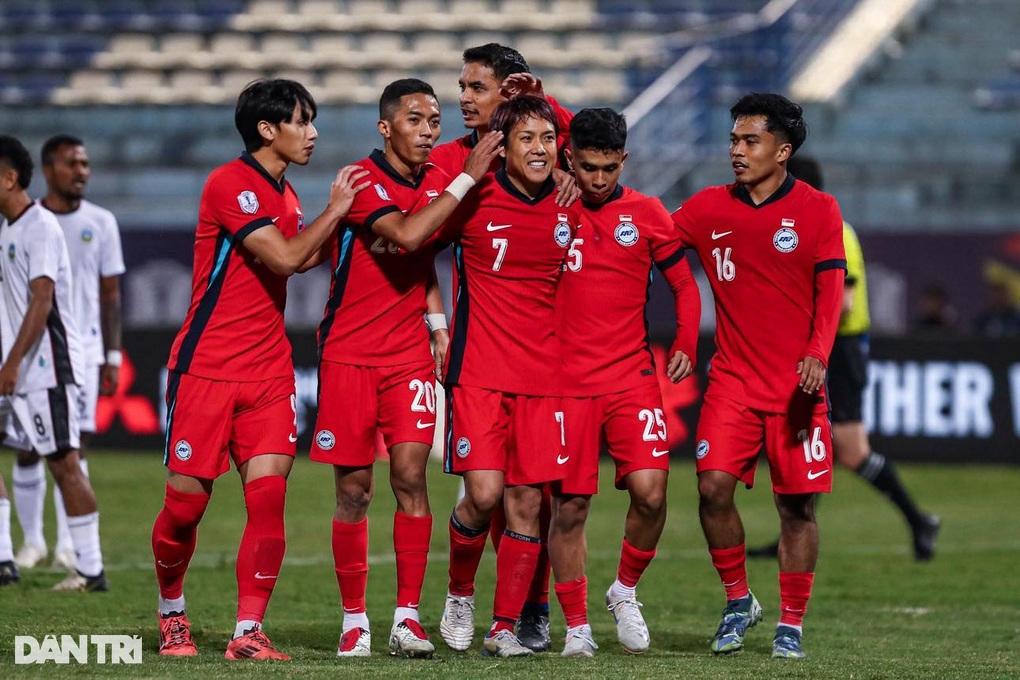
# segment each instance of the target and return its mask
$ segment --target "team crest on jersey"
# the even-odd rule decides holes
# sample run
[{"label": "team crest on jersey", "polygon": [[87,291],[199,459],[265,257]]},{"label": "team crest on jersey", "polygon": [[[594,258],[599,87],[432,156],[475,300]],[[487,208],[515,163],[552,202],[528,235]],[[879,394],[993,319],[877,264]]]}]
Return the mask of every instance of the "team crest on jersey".
[{"label": "team crest on jersey", "polygon": [[439,197],[440,193],[435,190],[426,190],[425,194],[429,197],[429,204],[433,203]]},{"label": "team crest on jersey", "polygon": [[81,239],[84,243],[88,243],[92,241],[94,237],[94,235],[92,231],[88,229],[84,229],[81,233]]},{"label": "team crest on jersey", "polygon": [[557,223],[554,229],[554,240],[560,247],[565,248],[568,246],[571,240],[571,229],[569,224],[566,220],[566,216],[561,214],[559,217],[561,221]]},{"label": "team crest on jersey", "polygon": [[316,433],[315,438],[316,445],[321,449],[327,451],[333,448],[336,442],[334,434],[328,430],[321,430]]},{"label": "team crest on jersey", "polygon": [[621,245],[627,247],[633,246],[639,239],[639,232],[636,226],[632,222],[626,221],[622,221],[616,228],[614,234],[615,240]]},{"label": "team crest on jersey", "polygon": [[469,440],[465,437],[458,438],[456,445],[456,452],[458,457],[462,458],[466,458],[469,454],[471,450],[471,445]]},{"label": "team crest on jersey", "polygon": [[254,192],[246,190],[241,192],[237,197],[237,200],[242,211],[248,214],[253,214],[257,212],[259,208],[259,203],[257,197]]},{"label": "team crest on jersey", "polygon": [[374,188],[376,192],[381,199],[385,201],[392,201],[392,200],[385,189],[381,184],[374,184]]},{"label": "team crest on jersey", "polygon": [[705,439],[701,439],[698,443],[696,451],[696,455],[697,459],[702,459],[708,455],[710,448],[709,442]]},{"label": "team crest on jersey", "polygon": [[186,461],[190,459],[192,455],[192,447],[187,441],[182,439],[175,444],[174,451],[176,457],[181,461]]},{"label": "team crest on jersey", "polygon": [[796,232],[791,228],[784,226],[775,233],[773,241],[775,248],[782,253],[789,253],[796,249],[799,242],[799,238]]},{"label": "team crest on jersey", "polygon": [[303,215],[299,207],[295,209],[298,218],[297,225],[297,230],[299,233],[304,230],[305,225]]},{"label": "team crest on jersey", "polygon": [[9,245],[8,252],[8,258],[13,261],[15,258],[16,253],[15,246],[13,243]]}]

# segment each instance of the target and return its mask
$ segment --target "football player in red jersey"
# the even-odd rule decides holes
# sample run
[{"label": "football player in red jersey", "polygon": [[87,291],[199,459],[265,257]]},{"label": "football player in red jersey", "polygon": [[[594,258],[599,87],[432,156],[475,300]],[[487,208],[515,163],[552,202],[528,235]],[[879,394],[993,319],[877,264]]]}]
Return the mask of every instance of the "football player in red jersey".
[{"label": "football player in red jersey", "polygon": [[247,149],[241,157],[213,171],[203,190],[196,233],[192,301],[168,361],[166,452],[168,475],[164,504],[153,526],[152,541],[159,592],[160,654],[189,656],[197,654],[185,610],[183,583],[195,546],[198,525],[206,509],[215,479],[228,471],[232,460],[243,484],[247,519],[237,556],[238,603],[236,628],[225,655],[229,659],[290,659],[276,650],[262,631],[262,622],[285,552],[284,508],[287,479],[295,457],[296,427],[294,371],[284,325],[287,280],[333,233],[358,192],[367,187],[366,171],[351,165],[340,170],[332,183],[327,209],[307,227],[296,193],[283,174],[292,162],[302,166],[309,161],[317,138],[315,101],[301,84],[288,80],[267,80],[250,83],[238,97],[234,121]]},{"label": "football player in red jersey", "polygon": [[[563,151],[569,140],[569,124],[573,114],[544,92],[541,80],[532,74],[525,58],[515,49],[495,42],[466,49],[463,53],[463,66],[459,80],[461,112],[465,127],[471,131],[466,135],[435,147],[428,160],[452,174],[458,171],[467,155],[490,128],[489,124],[492,113],[503,102],[518,96],[531,95],[546,99],[554,108],[559,130],[556,149]],[[550,566],[545,542],[543,543],[535,579],[529,592],[518,629],[519,640],[534,651],[547,651],[552,643],[549,634],[549,588]],[[555,202],[564,207],[569,207],[579,195],[573,175],[557,167],[552,176],[558,190]],[[507,523],[499,506],[492,517],[490,535],[494,546],[497,550]],[[547,490],[543,506],[543,536],[548,530],[549,495]],[[494,162],[491,171],[499,169],[500,163]]]},{"label": "football player in red jersey", "polygon": [[[380,96],[378,128],[385,146],[356,164],[368,171],[372,189],[359,193],[331,243],[323,247],[316,260],[332,257],[331,291],[319,329],[319,405],[310,459],[334,466],[337,504],[332,526],[332,548],[344,614],[338,656],[369,656],[372,645],[366,602],[368,563],[368,508],[375,491],[373,468],[377,427],[381,430],[389,452],[390,485],[397,501],[393,532],[397,579],[397,604],[389,639],[391,654],[428,659],[435,650],[420,622],[418,611],[432,529],[432,519],[426,485],[426,465],[434,437],[436,398],[434,379],[437,360],[431,355],[429,333],[422,321],[428,311],[444,322],[432,326],[437,352],[445,350],[448,334],[442,308],[430,308],[425,297],[433,277],[436,242],[423,235],[438,228],[458,203],[445,189],[452,183],[448,174],[428,162],[429,153],[441,134],[440,108],[431,85],[415,78],[391,82]],[[491,133],[475,146],[463,165],[473,181],[482,178],[499,149],[500,133]]]},{"label": "football player in red jersey", "polygon": [[616,464],[615,487],[629,491],[630,501],[616,580],[606,593],[606,602],[616,621],[619,642],[630,653],[641,654],[649,648],[649,635],[636,598],[636,585],[653,557],[665,522],[669,455],[662,398],[647,335],[645,312],[652,266],[658,267],[676,297],[677,333],[665,371],[674,383],[686,378],[693,370],[701,308],[700,298],[678,234],[662,202],[619,184],[626,159],[627,127],[623,115],[607,108],[581,110],[571,121],[571,145],[566,154],[581,190],[581,199],[570,211],[578,226],[557,292],[557,330],[561,340],[563,404],[567,433],[568,473],[553,496],[553,516],[549,545],[555,576],[555,590],[568,626],[563,656],[592,656],[597,647],[588,621],[585,526],[592,495],[598,492],[599,452],[604,442]]},{"label": "football player in red jersey", "polygon": [[502,103],[493,115],[491,128],[503,132],[505,168],[487,175],[452,216],[443,232],[454,244],[454,305],[451,341],[446,367],[447,409],[446,471],[464,476],[465,494],[452,513],[450,523],[451,548],[449,593],[439,631],[452,649],[466,650],[473,637],[474,580],[494,508],[504,502],[507,527],[497,552],[497,577],[493,625],[483,644],[485,653],[498,656],[525,656],[533,651],[521,645],[513,632],[535,570],[540,549],[539,512],[544,484],[561,478],[565,467],[559,463],[564,424],[556,395],[558,352],[554,326],[554,296],[564,257],[574,233],[568,215],[555,203],[555,188],[550,176],[556,157],[557,120],[551,105],[542,98],[523,96]]},{"label": "football player in red jersey", "polygon": [[752,486],[759,450],[765,446],[781,529],[779,556],[780,616],[773,644],[774,658],[802,658],[802,622],[811,593],[818,550],[818,529],[813,508],[816,494],[831,491],[832,443],[825,386],[827,359],[831,352],[840,315],[846,264],[840,212],[836,200],[787,174],[786,163],[807,137],[801,107],[778,94],[748,94],[733,105],[729,153],[736,181],[732,185],[706,188],[691,198],[672,215],[685,246],[696,251],[713,289],[717,313],[716,347],[698,427],[696,455],[700,501],[699,514],[713,564],[722,579],[728,602],[710,648],[719,655],[740,652],[746,630],[762,619],[762,609],[747,584],[743,525],[733,499],[738,482]]}]

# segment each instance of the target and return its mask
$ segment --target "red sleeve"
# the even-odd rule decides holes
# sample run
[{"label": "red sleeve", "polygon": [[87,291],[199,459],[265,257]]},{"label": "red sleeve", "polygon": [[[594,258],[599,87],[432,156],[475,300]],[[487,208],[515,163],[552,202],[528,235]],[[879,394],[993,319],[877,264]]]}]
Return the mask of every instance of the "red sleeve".
[{"label": "red sleeve", "polygon": [[271,203],[268,196],[260,197],[260,192],[264,193],[272,190],[266,181],[253,182],[230,172],[232,166],[226,166],[210,177],[202,200],[217,224],[228,232],[240,242],[249,234],[259,228],[273,224],[273,216],[265,207]]},{"label": "red sleeve", "polygon": [[827,366],[839,323],[841,313],[846,271],[846,258],[843,240],[842,218],[837,204],[831,196],[825,195],[828,202],[815,257],[814,302],[814,312],[811,337],[807,346],[806,355],[814,356]]},{"label": "red sleeve", "polygon": [[680,240],[683,245],[687,247],[694,247],[695,243],[693,238],[695,222],[694,207],[689,201],[688,204],[680,206],[671,214],[671,218],[674,225],[679,233]]},{"label": "red sleeve", "polygon": [[356,195],[350,210],[344,221],[348,223],[363,225],[369,228],[380,217],[391,212],[401,210],[390,196],[378,176],[371,176],[372,185],[361,191]]},{"label": "red sleeve", "polygon": [[670,358],[678,350],[687,354],[692,362],[696,363],[697,346],[701,313],[701,300],[697,285],[688,262],[681,249],[677,263],[664,269],[659,265],[664,277],[674,296],[677,325],[676,337],[669,353]]}]

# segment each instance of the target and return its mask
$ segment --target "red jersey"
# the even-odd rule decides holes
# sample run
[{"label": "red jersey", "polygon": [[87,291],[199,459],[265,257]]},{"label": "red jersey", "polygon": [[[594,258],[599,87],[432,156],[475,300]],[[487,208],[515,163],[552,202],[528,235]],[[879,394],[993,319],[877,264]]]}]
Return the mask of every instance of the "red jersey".
[{"label": "red jersey", "polygon": [[[819,286],[836,285],[836,277],[817,277],[822,271],[846,268],[841,215],[835,199],[788,175],[783,185],[762,204],[755,206],[746,188],[736,184],[703,189],[672,214],[684,244],[696,251],[714,292],[716,311],[716,353],[711,361],[709,390],[747,406],[771,412],[785,412],[798,386],[797,364],[808,353],[826,364],[839,318],[839,296],[818,291]],[[834,301],[835,309],[817,305],[815,299]],[[837,283],[842,291],[842,276]]]},{"label": "red jersey", "polygon": [[430,164],[425,164],[416,182],[409,182],[394,169],[378,149],[356,164],[368,171],[372,185],[357,194],[350,211],[338,229],[336,239],[329,244],[333,265],[330,293],[319,329],[319,359],[361,366],[389,366],[431,360],[429,334],[424,323],[427,286],[433,270],[436,247],[432,238],[415,251],[408,252],[374,233],[371,228],[375,221],[387,214],[399,211],[408,214],[418,211],[439,197],[451,180],[446,173]]},{"label": "red jersey", "polygon": [[559,346],[556,340],[554,304],[556,285],[575,230],[566,211],[555,204],[555,188],[550,178],[534,200],[514,187],[503,169],[484,177],[448,221],[443,237],[455,241],[453,290],[454,304],[446,381],[447,385],[462,385],[529,396],[557,396]]},{"label": "red jersey", "polygon": [[185,321],[172,346],[168,369],[213,380],[236,381],[254,381],[293,375],[290,344],[285,334],[284,315],[288,277],[274,273],[242,245],[245,237],[259,228],[277,228],[287,239],[295,236],[304,226],[299,200],[291,185],[285,179],[277,183],[250,154],[246,153],[239,158],[214,170],[207,180],[201,197],[194,249],[192,298]]},{"label": "red jersey", "polygon": [[[433,148],[429,156],[429,162],[441,168],[452,177],[459,175],[463,170],[464,164],[469,154],[479,140],[478,130],[474,130],[468,134],[454,140],[439,145]],[[557,139],[558,159],[562,156],[562,152],[569,144],[569,126],[573,116],[572,112],[564,108],[552,97],[546,95],[546,100],[552,105],[557,117],[559,132]],[[502,163],[501,159],[495,158],[490,168],[490,172],[494,172],[501,167]],[[562,162],[557,163],[562,167]]]},{"label": "red jersey", "polygon": [[679,347],[693,357],[696,349],[700,301],[679,236],[662,202],[621,185],[605,202],[597,204],[577,202],[570,208],[577,225],[575,237],[568,251],[563,275],[558,287],[556,303],[563,364],[563,396],[594,396],[620,392],[650,381],[656,385],[655,367],[649,343],[645,314],[653,263],[669,277],[670,270],[685,270],[685,286],[678,296]]}]

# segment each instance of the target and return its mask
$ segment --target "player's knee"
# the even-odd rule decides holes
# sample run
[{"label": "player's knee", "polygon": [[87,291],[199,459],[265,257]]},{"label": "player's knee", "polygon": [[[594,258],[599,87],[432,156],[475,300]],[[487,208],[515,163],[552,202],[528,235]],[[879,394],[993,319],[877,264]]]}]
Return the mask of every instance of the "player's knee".
[{"label": "player's knee", "polygon": [[730,481],[719,475],[705,473],[698,476],[698,490],[702,506],[714,509],[720,509],[731,506],[733,502],[734,485]]},{"label": "player's knee", "polygon": [[587,520],[590,509],[590,498],[586,496],[576,496],[564,500],[559,503],[554,514],[554,521],[558,530],[565,533],[569,533],[583,527]]},{"label": "player's knee", "polygon": [[652,489],[638,496],[632,497],[631,504],[634,509],[641,517],[647,521],[653,521],[658,519],[666,512],[666,496],[664,490]]},{"label": "player's knee", "polygon": [[813,494],[784,495],[777,495],[776,505],[781,523],[815,523],[815,498]]},{"label": "player's knee", "polygon": [[190,527],[197,526],[201,520],[208,506],[210,496],[203,493],[198,494],[184,493],[172,488],[168,487],[165,498],[163,511],[168,515],[173,525],[180,527]]},{"label": "player's knee", "polygon": [[349,512],[357,512],[359,513],[367,511],[373,496],[371,489],[358,485],[350,485],[339,489],[337,495],[337,504],[338,508]]}]

